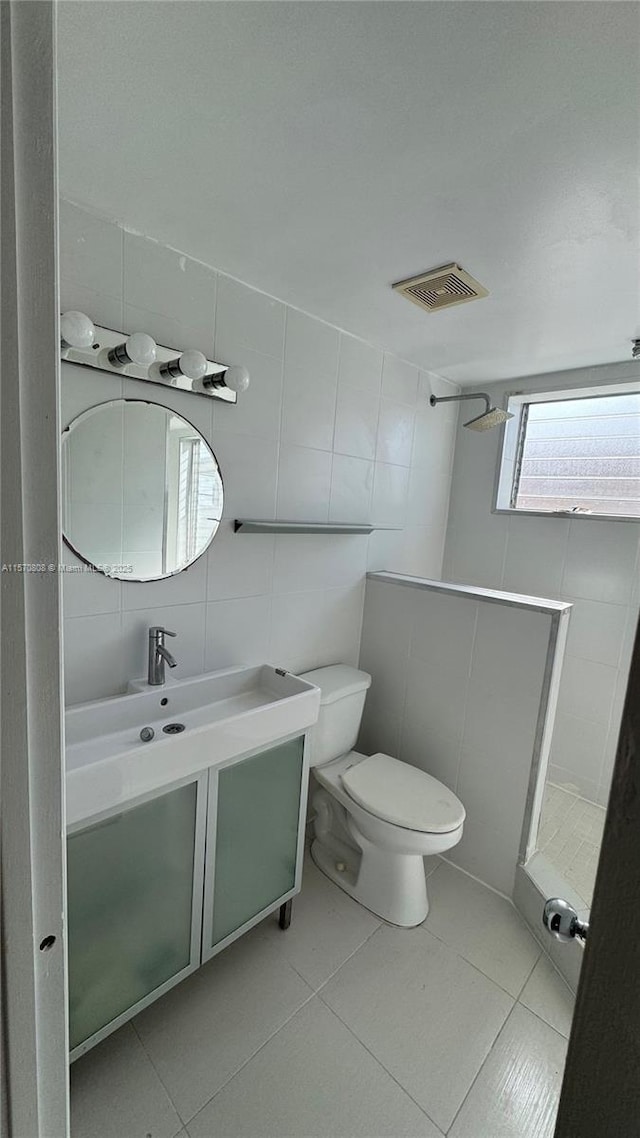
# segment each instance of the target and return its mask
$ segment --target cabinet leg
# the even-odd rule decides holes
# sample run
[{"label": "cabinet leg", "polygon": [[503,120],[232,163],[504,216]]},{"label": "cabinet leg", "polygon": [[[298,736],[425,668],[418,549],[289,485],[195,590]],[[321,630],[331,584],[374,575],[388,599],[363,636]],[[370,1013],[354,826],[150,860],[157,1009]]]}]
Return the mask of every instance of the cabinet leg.
[{"label": "cabinet leg", "polygon": [[286,930],[290,927],[292,910],[292,898],[290,900],[281,905],[279,911],[279,926],[281,930]]}]

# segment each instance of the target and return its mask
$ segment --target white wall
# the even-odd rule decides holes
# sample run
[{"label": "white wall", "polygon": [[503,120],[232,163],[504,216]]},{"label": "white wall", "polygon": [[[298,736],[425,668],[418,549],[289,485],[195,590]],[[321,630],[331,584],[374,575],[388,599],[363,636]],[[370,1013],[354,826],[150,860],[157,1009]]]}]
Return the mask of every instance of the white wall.
[{"label": "white wall", "polygon": [[471,595],[439,592],[427,583],[418,587],[371,576],[367,581],[360,663],[374,677],[365,712],[359,745],[366,754],[382,750],[431,774],[457,793],[467,810],[463,839],[446,857],[503,893],[511,895],[519,850],[532,764],[540,757],[542,719],[553,715],[553,692],[549,693],[547,668],[564,647],[560,636],[555,643],[552,614],[558,625],[567,614],[533,611],[512,598],[498,602]]},{"label": "white wall", "polygon": [[[196,347],[218,361],[243,363],[251,370],[252,386],[235,407],[126,380],[126,396],[161,401],[194,423],[212,445],[220,463],[225,486],[225,520],[208,553],[184,574],[153,584],[119,583],[94,574],[64,575],[65,697],[69,703],[116,694],[145,669],[146,627],[161,623],[180,634],[173,646],[182,676],[237,662],[272,661],[296,670],[358,657],[365,571],[370,566],[438,577],[442,561],[455,430],[455,409],[441,408],[435,416],[427,404],[431,390],[449,394],[457,388],[347,334],[174,251],[67,202],[61,204],[61,308],[80,308],[102,325],[128,331],[143,330],[173,348]],[[231,519],[238,516],[308,520],[375,521],[403,526],[402,532],[353,537],[232,535]],[[87,370],[63,379],[62,426],[86,408],[124,393],[121,379]]]},{"label": "white wall", "polygon": [[[570,601],[573,606],[548,777],[561,784],[574,786],[587,798],[604,804],[607,800],[640,598],[639,523],[632,521],[608,521],[582,517],[573,518],[494,515],[492,510],[496,469],[499,457],[500,431],[477,433],[458,427],[449,519],[443,573],[445,579]],[[492,399],[502,406],[507,392],[583,387],[640,378],[640,365],[634,363],[542,375],[486,387]]]}]

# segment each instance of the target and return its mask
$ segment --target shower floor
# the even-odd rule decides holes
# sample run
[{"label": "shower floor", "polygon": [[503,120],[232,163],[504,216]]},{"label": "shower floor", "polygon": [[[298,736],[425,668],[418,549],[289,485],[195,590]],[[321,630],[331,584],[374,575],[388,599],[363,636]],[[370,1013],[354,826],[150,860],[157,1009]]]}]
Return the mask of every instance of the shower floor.
[{"label": "shower floor", "polygon": [[605,816],[605,809],[580,797],[575,793],[550,783],[546,784],[538,835],[538,848],[584,901],[584,908],[591,908],[592,899]]}]

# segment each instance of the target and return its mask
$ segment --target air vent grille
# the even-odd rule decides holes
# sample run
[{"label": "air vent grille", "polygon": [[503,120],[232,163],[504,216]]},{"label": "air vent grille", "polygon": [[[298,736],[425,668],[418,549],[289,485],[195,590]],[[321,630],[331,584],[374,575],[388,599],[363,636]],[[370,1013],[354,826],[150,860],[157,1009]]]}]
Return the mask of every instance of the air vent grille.
[{"label": "air vent grille", "polygon": [[431,312],[487,296],[488,291],[455,262],[433,270],[425,274],[395,283],[392,287],[424,310]]}]

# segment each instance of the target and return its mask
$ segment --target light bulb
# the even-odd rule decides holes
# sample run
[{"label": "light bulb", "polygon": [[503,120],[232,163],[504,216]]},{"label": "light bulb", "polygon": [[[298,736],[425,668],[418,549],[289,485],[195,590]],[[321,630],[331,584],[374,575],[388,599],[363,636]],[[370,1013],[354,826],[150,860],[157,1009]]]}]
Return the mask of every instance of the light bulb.
[{"label": "light bulb", "polygon": [[241,365],[235,365],[228,368],[223,376],[223,381],[225,386],[238,393],[246,391],[250,384],[250,376],[247,368]]},{"label": "light bulb", "polygon": [[88,348],[92,346],[95,338],[95,330],[92,320],[85,314],[78,311],[68,311],[61,315],[60,326],[61,343],[63,347]]},{"label": "light bulb", "polygon": [[205,356],[197,350],[191,349],[181,354],[178,358],[161,365],[160,370],[161,375],[175,377],[183,376],[192,380],[198,380],[203,378],[206,372],[208,364]]},{"label": "light bulb", "polygon": [[193,380],[201,379],[205,375],[207,368],[207,361],[205,356],[197,350],[188,350],[181,355],[179,361],[180,369],[183,375]]},{"label": "light bulb", "polygon": [[145,333],[135,332],[126,340],[126,350],[130,360],[140,366],[150,366],[154,361],[156,357],[156,344],[152,337]]},{"label": "light bulb", "polygon": [[203,382],[204,387],[208,389],[217,388],[226,388],[237,393],[246,391],[250,384],[250,375],[246,367],[242,365],[232,365],[221,371],[208,376],[204,377]]},{"label": "light bulb", "polygon": [[148,334],[137,332],[129,336],[126,341],[118,345],[108,353],[108,359],[115,366],[125,366],[130,363],[145,367],[151,366],[156,357],[156,343]]}]

